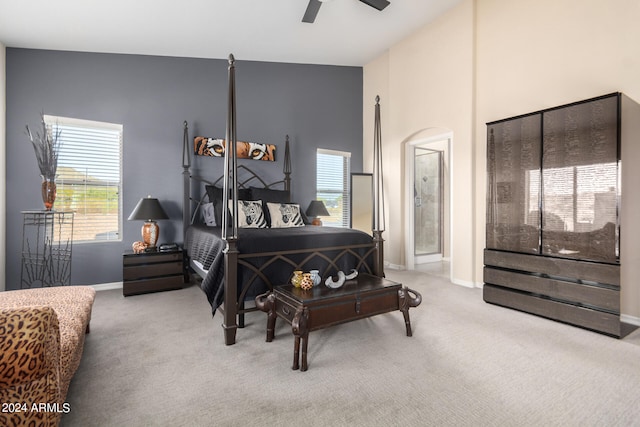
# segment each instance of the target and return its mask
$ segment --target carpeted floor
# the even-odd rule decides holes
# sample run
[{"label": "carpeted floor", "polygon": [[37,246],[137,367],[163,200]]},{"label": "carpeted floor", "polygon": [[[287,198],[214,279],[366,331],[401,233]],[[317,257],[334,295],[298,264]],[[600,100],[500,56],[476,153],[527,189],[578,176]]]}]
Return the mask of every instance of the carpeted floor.
[{"label": "carpeted floor", "polygon": [[239,330],[236,345],[224,346],[220,313],[212,319],[204,293],[195,285],[181,290],[123,298],[121,290],[98,291],[82,363],[72,382],[67,399],[72,411],[63,416],[61,426],[396,426],[617,426],[640,425],[640,329],[620,340],[482,302],[482,291],[453,285],[435,273],[411,271],[388,271],[386,276],[423,293],[423,304],[410,311],[414,335],[406,338],[401,312],[391,313],[310,333],[308,372],[291,371],[293,343],[290,327],[279,320],[273,343],[265,343],[266,314],[257,312],[248,315],[246,328]]}]

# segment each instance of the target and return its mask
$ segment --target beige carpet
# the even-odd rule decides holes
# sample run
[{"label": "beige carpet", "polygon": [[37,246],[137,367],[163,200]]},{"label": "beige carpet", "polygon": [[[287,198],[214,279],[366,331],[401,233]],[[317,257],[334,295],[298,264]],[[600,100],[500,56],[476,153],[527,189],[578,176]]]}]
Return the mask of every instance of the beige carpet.
[{"label": "beige carpet", "polygon": [[238,331],[238,342],[232,346],[224,346],[219,312],[212,320],[204,294],[195,285],[182,290],[123,298],[121,290],[98,292],[82,362],[67,395],[72,411],[62,417],[62,426],[426,426],[615,426],[640,425],[640,329],[620,340],[482,302],[482,290],[459,287],[429,273],[388,271],[387,276],[423,293],[423,305],[410,311],[415,336],[406,338],[401,312],[391,313],[310,333],[308,372],[291,371],[293,340],[289,327],[279,320],[274,343],[265,343],[266,316],[262,312],[249,314],[246,328]]}]

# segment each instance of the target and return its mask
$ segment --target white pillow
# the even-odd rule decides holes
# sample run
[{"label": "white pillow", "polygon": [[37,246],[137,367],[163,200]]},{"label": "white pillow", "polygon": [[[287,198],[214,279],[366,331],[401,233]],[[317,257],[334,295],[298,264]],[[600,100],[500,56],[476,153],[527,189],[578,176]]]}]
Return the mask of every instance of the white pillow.
[{"label": "white pillow", "polygon": [[274,203],[268,202],[267,205],[271,221],[271,228],[280,228],[301,227],[305,225],[300,211],[300,207],[298,204],[280,203]]},{"label": "white pillow", "polygon": [[268,225],[262,207],[262,203],[260,200],[256,201],[250,201],[238,200],[238,226],[244,228],[267,228]]},{"label": "white pillow", "polygon": [[202,205],[202,213],[204,221],[207,226],[216,226],[215,212],[214,205],[213,203],[206,203]]}]

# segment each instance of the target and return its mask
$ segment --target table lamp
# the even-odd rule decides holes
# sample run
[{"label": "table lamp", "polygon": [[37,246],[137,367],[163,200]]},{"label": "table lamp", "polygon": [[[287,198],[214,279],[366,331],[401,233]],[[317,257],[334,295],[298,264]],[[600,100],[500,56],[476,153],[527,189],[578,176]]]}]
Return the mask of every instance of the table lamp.
[{"label": "table lamp", "polygon": [[313,217],[312,225],[322,226],[322,222],[319,217],[322,216],[330,216],[330,215],[326,208],[324,204],[321,200],[313,200],[310,204],[306,211],[306,215],[309,217]]},{"label": "table lamp", "polygon": [[164,211],[157,198],[153,198],[149,195],[148,197],[140,199],[140,200],[128,218],[128,220],[144,220],[145,222],[142,228],[142,238],[148,249],[155,249],[159,236],[159,226],[154,220],[169,219],[165,211]]}]

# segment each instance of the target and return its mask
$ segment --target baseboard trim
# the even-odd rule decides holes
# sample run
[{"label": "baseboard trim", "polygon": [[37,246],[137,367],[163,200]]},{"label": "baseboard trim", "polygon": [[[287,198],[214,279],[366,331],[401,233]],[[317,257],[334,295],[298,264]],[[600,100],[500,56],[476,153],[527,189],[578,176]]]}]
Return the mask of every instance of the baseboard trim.
[{"label": "baseboard trim", "polygon": [[385,261],[384,264],[385,268],[388,268],[394,270],[404,270],[406,269],[405,266],[401,265],[393,264]]},{"label": "baseboard trim", "polygon": [[620,318],[621,322],[629,324],[640,327],[640,318],[633,316],[622,314],[621,314]]},{"label": "baseboard trim", "polygon": [[101,291],[117,289],[122,289],[123,287],[123,282],[111,282],[113,283],[108,283],[89,285],[92,287],[97,291]]},{"label": "baseboard trim", "polygon": [[474,282],[469,281],[465,281],[453,278],[452,277],[451,282],[454,284],[465,287],[470,288],[475,288],[476,286]]}]

